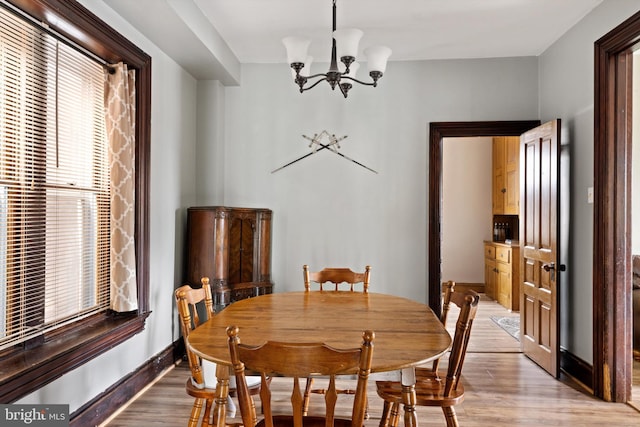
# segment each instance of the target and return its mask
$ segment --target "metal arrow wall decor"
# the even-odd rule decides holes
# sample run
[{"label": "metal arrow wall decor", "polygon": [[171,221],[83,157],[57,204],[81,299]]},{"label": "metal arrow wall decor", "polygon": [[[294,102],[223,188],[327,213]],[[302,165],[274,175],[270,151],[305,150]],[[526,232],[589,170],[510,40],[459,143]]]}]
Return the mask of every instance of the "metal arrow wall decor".
[{"label": "metal arrow wall decor", "polygon": [[[322,132],[311,137],[304,135],[302,137],[312,142],[310,142],[308,146],[312,151],[270,172],[274,173],[287,167],[322,150],[327,149],[331,152],[366,169],[377,174],[378,172],[351,158],[338,151],[340,148],[340,141],[347,139],[346,135],[339,138],[334,135],[336,134],[329,134],[325,129]],[[324,138],[328,138],[328,143],[324,143],[322,142]]]}]

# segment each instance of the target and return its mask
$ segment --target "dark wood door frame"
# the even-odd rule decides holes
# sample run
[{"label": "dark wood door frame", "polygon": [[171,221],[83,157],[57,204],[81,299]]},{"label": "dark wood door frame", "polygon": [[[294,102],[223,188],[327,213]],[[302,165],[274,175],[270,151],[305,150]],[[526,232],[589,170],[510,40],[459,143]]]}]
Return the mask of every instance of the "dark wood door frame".
[{"label": "dark wood door frame", "polygon": [[529,121],[493,121],[471,122],[430,122],[429,141],[429,169],[428,244],[428,292],[429,306],[439,315],[441,308],[441,227],[442,201],[442,162],[443,138],[459,137],[517,136],[541,124],[539,120],[531,120]]},{"label": "dark wood door frame", "polygon": [[594,144],[594,236],[593,281],[593,390],[595,395],[607,401],[624,402],[630,401],[633,369],[631,354],[632,345],[631,258],[631,175],[632,71],[633,51],[640,48],[640,11],[595,42]]}]

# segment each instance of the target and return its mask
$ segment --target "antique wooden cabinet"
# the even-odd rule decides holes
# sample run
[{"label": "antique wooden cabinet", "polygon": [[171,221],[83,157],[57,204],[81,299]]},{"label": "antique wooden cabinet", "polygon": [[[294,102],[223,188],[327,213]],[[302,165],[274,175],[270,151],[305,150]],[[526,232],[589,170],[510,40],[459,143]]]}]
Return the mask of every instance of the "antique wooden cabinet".
[{"label": "antique wooden cabinet", "polygon": [[201,277],[209,277],[216,307],[221,308],[237,300],[272,292],[271,273],[271,224],[272,212],[268,209],[242,208],[217,206],[189,207],[187,219],[186,266],[186,282],[195,286],[199,286]]},{"label": "antique wooden cabinet", "polygon": [[520,278],[519,271],[519,246],[505,243],[484,241],[485,267],[485,294],[510,310],[515,311],[519,311],[520,290],[519,285]]}]

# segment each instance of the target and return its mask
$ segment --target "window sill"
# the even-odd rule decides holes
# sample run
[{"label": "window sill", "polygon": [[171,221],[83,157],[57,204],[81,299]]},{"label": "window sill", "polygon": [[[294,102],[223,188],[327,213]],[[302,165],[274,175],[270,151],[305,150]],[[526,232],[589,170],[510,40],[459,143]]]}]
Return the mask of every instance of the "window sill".
[{"label": "window sill", "polygon": [[21,348],[0,355],[0,403],[10,403],[30,393],[47,384],[123,342],[134,335],[144,330],[146,319],[151,312],[141,314],[131,313],[123,315],[103,314],[96,315],[87,319],[72,329],[56,334],[38,347],[26,350]]}]

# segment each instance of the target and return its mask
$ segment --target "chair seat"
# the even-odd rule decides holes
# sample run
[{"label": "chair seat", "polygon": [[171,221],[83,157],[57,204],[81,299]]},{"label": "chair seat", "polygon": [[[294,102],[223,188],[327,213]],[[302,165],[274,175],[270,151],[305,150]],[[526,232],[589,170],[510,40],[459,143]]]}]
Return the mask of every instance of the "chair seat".
[{"label": "chair seat", "polygon": [[189,377],[186,382],[186,386],[185,386],[187,394],[191,396],[196,398],[209,399],[213,398],[215,395],[215,389],[203,387],[199,387],[193,382],[191,377]]},{"label": "chair seat", "polygon": [[[419,406],[452,406],[461,403],[464,399],[464,386],[460,383],[456,389],[451,392],[449,396],[444,396],[445,381],[435,377],[433,381],[424,380],[420,381],[416,381],[415,389],[416,393],[416,404]],[[386,401],[396,403],[402,403],[402,386],[400,382],[392,381],[376,381],[377,394]]]},{"label": "chair seat", "polygon": [[[206,397],[205,394],[208,393],[215,393],[215,387],[207,387],[203,384],[197,384],[191,376],[187,381],[187,392],[191,395],[195,397]],[[259,391],[261,379],[259,376],[246,376],[247,386],[251,392],[256,389]],[[194,396],[196,394],[191,394],[191,389],[195,393],[198,391],[200,396]],[[235,391],[235,388],[230,389]]]},{"label": "chair seat", "polygon": [[439,376],[438,371],[434,372],[432,369],[428,368],[421,368],[417,367],[419,368],[415,368],[415,373],[416,379],[417,381],[423,378],[426,379],[438,378]]},{"label": "chair seat", "polygon": [[[308,416],[304,416],[304,427],[325,427],[326,423],[326,419],[324,417]],[[293,427],[293,417],[284,415],[277,415],[273,417],[273,423],[274,427]],[[350,419],[334,418],[334,427],[351,427],[352,423]],[[256,424],[256,427],[262,427],[266,425],[264,418]]]}]

